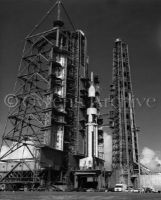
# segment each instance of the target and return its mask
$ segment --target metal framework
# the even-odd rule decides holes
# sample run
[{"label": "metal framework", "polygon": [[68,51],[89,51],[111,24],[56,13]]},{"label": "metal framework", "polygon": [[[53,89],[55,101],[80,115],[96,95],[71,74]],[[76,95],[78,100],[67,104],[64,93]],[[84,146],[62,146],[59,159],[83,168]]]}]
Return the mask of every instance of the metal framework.
[{"label": "metal framework", "polygon": [[[10,110],[3,137],[1,149],[5,146],[9,149],[0,157],[0,183],[15,183],[35,185],[43,182],[60,180],[63,176],[68,178],[71,170],[77,168],[78,160],[73,155],[79,157],[85,155],[85,126],[87,102],[88,76],[87,51],[87,44],[85,34],[81,31],[76,31],[61,1],[57,1],[26,38],[22,57],[18,74],[15,94],[18,101],[17,105]],[[53,28],[49,30],[34,34],[35,31],[55,8],[57,8],[57,18],[54,22]],[[60,20],[60,8],[62,7],[73,29],[65,29],[63,21]],[[14,159],[14,155],[20,152],[23,153]],[[26,151],[28,156],[25,156]]]},{"label": "metal framework", "polygon": [[113,185],[117,183],[125,183],[129,186],[133,185],[134,187],[138,187],[139,172],[138,143],[137,128],[136,130],[134,111],[133,99],[132,86],[130,74],[130,70],[128,50],[128,46],[123,42],[119,39],[116,39],[113,51],[113,78],[111,88],[111,104],[112,108],[110,112],[110,125],[112,132],[112,173],[111,180]]},{"label": "metal framework", "polygon": [[104,138],[103,123],[103,119],[101,113],[101,104],[100,89],[99,82],[100,84],[99,77],[97,76],[98,75],[94,76],[94,82],[96,90],[96,94],[95,107],[96,107],[98,112],[97,115],[98,131],[98,158],[102,159],[103,161],[104,159]]}]

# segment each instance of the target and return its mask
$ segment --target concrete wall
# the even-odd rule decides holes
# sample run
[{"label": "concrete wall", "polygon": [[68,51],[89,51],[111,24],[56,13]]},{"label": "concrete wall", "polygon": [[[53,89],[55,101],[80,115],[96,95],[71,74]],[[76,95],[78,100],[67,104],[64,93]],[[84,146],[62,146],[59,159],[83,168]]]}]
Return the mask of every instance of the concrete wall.
[{"label": "concrete wall", "polygon": [[155,174],[151,175],[140,175],[140,181],[141,187],[148,187],[152,188],[151,187],[155,189],[156,190],[161,190],[161,175],[159,174]]}]

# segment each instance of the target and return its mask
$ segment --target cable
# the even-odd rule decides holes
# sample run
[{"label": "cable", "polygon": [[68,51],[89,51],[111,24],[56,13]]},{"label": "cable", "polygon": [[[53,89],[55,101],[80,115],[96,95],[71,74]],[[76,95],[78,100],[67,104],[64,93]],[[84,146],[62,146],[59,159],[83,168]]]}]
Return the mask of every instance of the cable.
[{"label": "cable", "polygon": [[74,24],[73,24],[71,19],[66,10],[62,3],[61,4],[67,17],[74,31],[76,30]]},{"label": "cable", "polygon": [[26,36],[29,37],[30,37],[35,30],[43,23],[46,18],[53,10],[57,5],[57,1],[47,12],[41,19],[39,23],[36,25],[34,27],[31,32]]}]

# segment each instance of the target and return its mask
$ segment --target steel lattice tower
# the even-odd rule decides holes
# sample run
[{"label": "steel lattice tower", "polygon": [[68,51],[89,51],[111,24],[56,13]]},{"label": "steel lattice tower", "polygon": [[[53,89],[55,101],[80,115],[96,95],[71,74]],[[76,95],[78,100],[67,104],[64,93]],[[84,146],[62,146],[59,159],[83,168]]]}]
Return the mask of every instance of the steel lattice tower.
[{"label": "steel lattice tower", "polygon": [[134,187],[138,187],[139,181],[139,170],[138,147],[138,142],[136,126],[135,127],[134,106],[132,88],[129,60],[128,50],[128,46],[124,42],[119,39],[116,39],[113,51],[113,70],[111,90],[111,105],[112,109],[110,112],[110,127],[112,131],[112,170],[111,183],[113,186],[118,183],[124,183],[129,186],[133,185]]},{"label": "steel lattice tower", "polygon": [[[70,176],[69,171],[76,169],[79,163],[78,157],[85,155],[85,133],[86,111],[87,106],[86,103],[88,87],[87,41],[83,32],[79,30],[76,31],[73,25],[71,30],[65,28],[63,21],[60,18],[60,7],[62,7],[69,21],[71,21],[61,1],[57,1],[57,3],[48,11],[46,16],[42,18],[41,22],[51,13],[53,9],[57,8],[57,16],[51,29],[34,34],[35,29],[40,25],[35,26],[32,32],[25,38],[25,44],[18,74],[15,92],[16,98],[18,102],[16,106],[10,110],[6,127],[3,137],[2,146],[7,146],[8,150],[0,158],[1,163],[0,168],[0,183],[11,184],[17,188],[16,184],[31,184],[29,185],[39,184],[43,181],[57,180],[61,181]],[[21,149],[23,154],[28,150],[29,157],[22,156],[15,159],[11,155]]]}]

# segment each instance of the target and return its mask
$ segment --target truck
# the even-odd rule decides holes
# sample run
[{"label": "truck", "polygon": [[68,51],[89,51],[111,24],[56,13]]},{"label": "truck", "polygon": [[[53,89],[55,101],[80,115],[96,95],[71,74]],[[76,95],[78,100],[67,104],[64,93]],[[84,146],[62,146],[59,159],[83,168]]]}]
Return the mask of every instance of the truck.
[{"label": "truck", "polygon": [[127,185],[125,184],[119,183],[121,184],[116,184],[114,188],[114,191],[117,192],[123,192],[127,190]]}]

